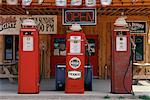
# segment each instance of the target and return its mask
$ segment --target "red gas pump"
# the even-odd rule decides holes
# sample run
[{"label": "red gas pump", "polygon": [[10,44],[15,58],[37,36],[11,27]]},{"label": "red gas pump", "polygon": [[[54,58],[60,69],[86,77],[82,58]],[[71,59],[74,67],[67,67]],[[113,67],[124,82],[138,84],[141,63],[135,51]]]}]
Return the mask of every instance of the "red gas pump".
[{"label": "red gas pump", "polygon": [[39,91],[39,77],[40,71],[39,73],[40,68],[39,57],[39,44],[38,35],[38,31],[33,21],[34,20],[27,19],[23,21],[23,28],[21,28],[19,36],[19,63],[18,72],[19,70],[18,77],[18,93],[38,93]]},{"label": "red gas pump", "polygon": [[[81,31],[73,31],[75,32],[71,32],[67,34],[66,51],[66,79],[65,92],[68,93],[84,93],[84,73],[85,57],[85,34]],[[76,23],[75,26],[76,28]],[[72,26],[73,28],[73,25]]]},{"label": "red gas pump", "polygon": [[114,93],[131,93],[132,87],[132,70],[131,57],[130,53],[131,55],[130,42],[130,34],[129,29],[128,29],[124,27],[116,27],[113,31],[112,49],[112,71],[111,88],[111,92]]}]

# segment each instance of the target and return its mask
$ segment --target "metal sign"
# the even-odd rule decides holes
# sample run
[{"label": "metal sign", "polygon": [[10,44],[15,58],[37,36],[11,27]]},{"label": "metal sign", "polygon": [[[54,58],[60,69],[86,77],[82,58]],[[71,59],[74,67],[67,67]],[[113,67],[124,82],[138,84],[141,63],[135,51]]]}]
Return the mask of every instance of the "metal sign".
[{"label": "metal sign", "polygon": [[80,67],[81,63],[80,59],[76,57],[74,57],[69,61],[69,65],[74,69],[76,69]]},{"label": "metal sign", "polygon": [[79,71],[68,71],[68,77],[73,79],[77,79],[81,78],[81,72]]},{"label": "metal sign", "polygon": [[80,8],[76,9],[63,9],[62,13],[63,11],[63,13],[62,17],[63,25],[71,25],[75,23],[77,23],[81,25],[96,25],[96,20],[97,16],[96,13],[96,9],[85,9],[87,8],[83,9],[78,9]]},{"label": "metal sign", "polygon": [[135,21],[137,22],[134,21],[132,22],[127,22],[128,24],[129,30],[130,28],[130,33],[135,34],[141,34],[142,33],[143,34],[147,32],[147,23],[144,21]]}]

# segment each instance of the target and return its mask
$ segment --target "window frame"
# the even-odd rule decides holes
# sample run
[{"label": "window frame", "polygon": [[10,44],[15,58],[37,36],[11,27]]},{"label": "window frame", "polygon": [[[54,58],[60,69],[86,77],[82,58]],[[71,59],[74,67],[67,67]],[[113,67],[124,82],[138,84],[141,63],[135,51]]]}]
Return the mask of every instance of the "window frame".
[{"label": "window frame", "polygon": [[[16,58],[16,41],[17,39],[15,38],[18,38],[18,46],[19,46],[19,36],[17,35],[5,35],[4,38],[4,60],[6,61],[15,60],[19,60],[17,59]],[[11,59],[7,59],[6,56],[6,36],[11,36],[12,38],[12,46],[11,44],[12,48],[11,47],[12,50],[12,58]],[[18,51],[19,51],[19,47],[18,47]]]},{"label": "window frame", "polygon": [[134,54],[133,58],[133,62],[145,62],[146,58],[146,40],[147,34],[131,34],[131,37],[133,37],[133,41],[135,42],[135,37],[138,36],[142,36],[143,38],[143,60],[136,60],[135,57],[137,55]]}]

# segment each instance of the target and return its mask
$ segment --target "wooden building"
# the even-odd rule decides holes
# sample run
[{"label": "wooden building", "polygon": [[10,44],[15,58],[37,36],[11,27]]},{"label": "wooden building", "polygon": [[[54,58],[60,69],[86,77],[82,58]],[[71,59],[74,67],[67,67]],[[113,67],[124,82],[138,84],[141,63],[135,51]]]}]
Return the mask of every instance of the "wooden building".
[{"label": "wooden building", "polygon": [[[112,58],[112,47],[111,45],[113,40],[112,37],[114,25],[115,20],[120,16],[123,11],[125,17],[126,15],[127,17],[127,22],[129,22],[131,26],[132,25],[137,28],[137,30],[133,28],[133,32],[130,34],[137,45],[136,54],[134,58],[134,62],[143,63],[150,63],[150,43],[148,43],[148,39],[150,39],[150,1],[148,0],[112,0],[112,1],[111,5],[103,7],[100,2],[100,0],[97,0],[96,5],[97,6],[91,7],[86,7],[85,4],[85,0],[83,0],[83,4],[79,7],[75,7],[77,9],[81,9],[85,8],[92,9],[96,9],[96,24],[94,25],[84,25],[82,26],[83,30],[88,37],[93,37],[97,41],[95,45],[97,52],[95,55],[97,62],[97,64],[95,70],[95,76],[98,76],[99,78],[103,78],[105,77],[110,78],[111,74]],[[40,33],[40,41],[44,41],[46,43],[45,58],[45,65],[44,72],[45,78],[47,78],[51,77],[51,74],[54,67],[52,67],[53,62],[51,60],[54,55],[53,46],[53,39],[58,37],[62,38],[68,32],[69,26],[70,25],[63,25],[63,13],[64,13],[62,9],[70,9],[75,8],[70,5],[70,0],[68,0],[67,4],[69,4],[65,7],[57,7],[55,4],[55,0],[44,0],[42,4],[38,5],[37,0],[33,0],[32,4],[31,5],[26,7],[22,7],[20,0],[19,1],[17,5],[8,5],[5,0],[2,0],[2,2],[0,5],[0,14],[1,12],[0,19],[0,62],[2,62],[8,60],[17,60],[18,58],[18,33],[13,33],[13,31],[9,33],[5,33],[3,32],[6,28],[5,26],[3,29],[1,28],[5,22],[3,21],[9,22],[11,19],[9,19],[12,15],[13,20],[13,16],[17,16],[17,17],[21,18],[21,16],[26,16],[33,17],[34,15],[39,16],[51,16],[55,15],[56,17],[56,24],[55,22],[56,28],[56,32],[54,33]],[[146,68],[146,74],[150,73],[150,69]],[[142,30],[138,32],[138,28],[140,29]],[[56,59],[60,56],[57,55]],[[7,16],[8,18],[7,20],[5,19]],[[26,15],[27,13],[28,11],[28,15]],[[142,71],[145,71],[145,67],[144,70]],[[64,59],[63,56],[62,59]]]}]

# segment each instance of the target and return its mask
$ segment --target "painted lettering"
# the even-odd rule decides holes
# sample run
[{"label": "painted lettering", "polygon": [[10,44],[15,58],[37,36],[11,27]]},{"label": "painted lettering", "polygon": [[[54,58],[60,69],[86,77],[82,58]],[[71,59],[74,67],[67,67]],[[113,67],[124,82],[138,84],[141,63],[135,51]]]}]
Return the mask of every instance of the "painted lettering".
[{"label": "painted lettering", "polygon": [[16,28],[16,18],[11,16],[4,18],[1,16],[0,19],[0,31],[2,31],[6,29],[12,28]]}]

